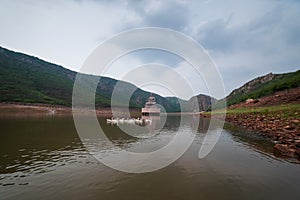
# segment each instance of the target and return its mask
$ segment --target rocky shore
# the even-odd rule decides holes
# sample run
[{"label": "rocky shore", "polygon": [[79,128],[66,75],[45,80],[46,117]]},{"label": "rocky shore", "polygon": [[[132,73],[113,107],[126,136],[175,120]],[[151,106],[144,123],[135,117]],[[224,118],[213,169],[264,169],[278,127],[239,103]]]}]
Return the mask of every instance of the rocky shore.
[{"label": "rocky shore", "polygon": [[268,96],[258,99],[249,99],[242,103],[230,106],[227,113],[226,120],[232,123],[263,135],[271,139],[274,143],[274,150],[275,152],[285,156],[300,158],[300,87],[296,88],[280,91]]},{"label": "rocky shore", "polygon": [[295,157],[300,158],[300,120],[293,116],[298,114],[297,111],[294,115],[290,114],[288,115],[283,111],[276,111],[278,112],[260,113],[245,113],[231,114],[227,114],[226,121],[253,131],[265,136],[271,139],[274,143],[274,151],[282,155],[290,157]]}]

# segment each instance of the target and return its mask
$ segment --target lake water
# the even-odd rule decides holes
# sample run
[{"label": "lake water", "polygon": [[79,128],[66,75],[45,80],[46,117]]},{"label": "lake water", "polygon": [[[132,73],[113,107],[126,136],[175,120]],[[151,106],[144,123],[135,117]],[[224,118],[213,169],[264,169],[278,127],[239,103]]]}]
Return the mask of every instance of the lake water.
[{"label": "lake water", "polygon": [[[77,133],[71,116],[54,116],[42,117],[0,117],[0,199],[131,199],[162,199],[166,200],[187,199],[300,199],[300,166],[297,161],[274,157],[272,144],[264,139],[254,134],[246,132],[236,127],[226,124],[216,145],[207,157],[198,159],[198,153],[209,123],[209,119],[201,119],[198,127],[194,125],[194,116],[186,116],[184,130],[195,136],[193,143],[185,153],[177,160],[168,166],[157,171],[138,174],[121,172],[107,167],[90,155],[81,141]],[[161,148],[171,140],[178,129],[180,117],[169,116],[162,130],[150,138],[136,138],[124,135],[120,129],[115,125],[106,124],[105,119],[101,118],[99,120],[105,130],[109,139],[120,148],[127,148],[133,151],[143,151]]]}]

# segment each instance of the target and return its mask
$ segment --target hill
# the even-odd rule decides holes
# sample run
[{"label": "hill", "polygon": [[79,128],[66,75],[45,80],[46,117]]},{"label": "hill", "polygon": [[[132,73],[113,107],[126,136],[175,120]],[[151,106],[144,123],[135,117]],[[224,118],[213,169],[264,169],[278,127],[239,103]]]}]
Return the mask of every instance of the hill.
[{"label": "hill", "polygon": [[[44,61],[39,58],[16,52],[0,47],[0,102],[38,103],[58,105],[71,106],[73,85],[77,73],[58,65]],[[254,79],[248,82],[241,87],[231,92],[226,98],[227,106],[238,104],[248,99],[256,99],[270,95],[283,90],[300,87],[300,70],[283,74],[274,74],[270,73],[266,75]],[[151,93],[140,89],[134,85],[123,81],[119,81],[108,77],[101,77],[101,80],[96,89],[96,107],[110,107],[111,103],[111,95],[117,83],[121,87],[120,90],[125,94],[130,91],[134,91],[129,103],[130,107],[135,108],[140,108],[144,105]],[[153,94],[156,98],[157,103],[162,105],[168,112],[176,112],[183,111],[192,112],[196,110],[202,111],[207,109],[218,100],[202,94],[193,97],[187,101],[173,97],[163,97],[157,94]],[[216,103],[216,108],[220,108],[223,106],[224,98]],[[92,79],[100,77],[89,75],[84,75]],[[126,104],[120,98],[119,106]],[[197,102],[199,107],[196,108]],[[181,110],[180,103],[183,107]]]},{"label": "hill", "polygon": [[[256,99],[267,96],[272,95],[277,92],[298,87],[300,87],[300,70],[288,73],[280,74],[274,74],[270,73],[264,76],[259,77],[252,80],[248,82],[239,88],[232,91],[226,98],[227,106],[238,104],[247,100],[248,99]],[[224,98],[217,103],[216,108],[222,108],[221,104],[224,102]]]},{"label": "hill", "polygon": [[199,108],[197,109],[200,111],[204,111],[208,110],[211,106],[212,105],[214,105],[217,101],[218,100],[214,98],[203,94],[199,94],[199,95],[193,97],[189,99],[189,101],[187,103],[187,110],[191,112],[195,112],[197,111],[196,109],[195,111],[197,104]]},{"label": "hill", "polygon": [[[44,61],[39,58],[16,52],[0,47],[0,102],[40,103],[71,106],[73,85],[77,72],[69,70],[61,66]],[[110,101],[113,90],[117,82],[122,88],[124,94],[128,91],[134,91],[134,92],[130,100],[130,107],[139,108],[143,106],[151,94],[138,88],[132,84],[106,77],[101,77],[101,81],[96,90],[96,107],[110,107]],[[180,110],[178,99],[174,97],[165,98],[155,94],[152,95],[156,97],[157,103],[161,104],[169,112],[181,111]],[[90,75],[86,75],[93,79],[98,77]],[[122,106],[122,102],[120,102],[120,106]]]},{"label": "hill", "polygon": [[[58,65],[44,61],[39,58],[16,52],[0,47],[0,102],[27,103],[37,103],[68,106],[71,106],[72,100],[72,94],[73,86],[77,73]],[[134,85],[127,82],[117,80],[107,77],[102,77],[100,82],[98,85],[96,91],[96,107],[110,107],[111,103],[111,95],[117,83],[122,93],[126,94],[130,91],[134,91],[130,100],[130,107],[135,108],[139,108],[143,107],[151,93],[140,89]],[[163,97],[157,94],[151,94],[156,97],[156,102],[164,107],[167,112],[181,112],[180,103],[184,106],[181,111],[189,111],[198,110],[193,106],[196,106],[195,101],[193,100],[186,101],[175,97]],[[206,109],[206,108],[210,101],[210,97],[202,96],[198,100],[200,110]],[[83,75],[92,80],[98,79],[100,77],[91,75]],[[117,103],[120,107],[126,103],[120,98]]]}]

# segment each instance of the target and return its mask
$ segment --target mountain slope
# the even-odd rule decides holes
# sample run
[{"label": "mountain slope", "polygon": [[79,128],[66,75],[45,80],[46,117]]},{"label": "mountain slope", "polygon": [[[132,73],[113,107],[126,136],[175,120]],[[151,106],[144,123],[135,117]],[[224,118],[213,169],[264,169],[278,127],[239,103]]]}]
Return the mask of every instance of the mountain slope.
[{"label": "mountain slope", "polygon": [[[73,86],[77,73],[58,65],[47,62],[35,57],[20,53],[19,53],[0,47],[0,102],[40,103],[59,105],[71,106],[72,102],[72,96]],[[111,97],[116,85],[118,85],[117,90],[119,91],[118,100],[114,105],[121,106],[127,105],[123,94],[128,94],[133,91],[132,95],[129,102],[130,107],[135,108],[140,108],[144,106],[151,93],[140,89],[130,83],[106,77],[101,77],[97,87],[95,97],[96,102],[95,103],[96,107],[111,107]],[[207,109],[215,99],[205,95],[200,95],[193,97],[188,101],[183,100],[175,97],[163,97],[156,94],[151,94],[156,98],[156,102],[164,107],[167,112],[176,112],[185,111],[190,112],[198,110],[202,111]],[[92,75],[83,75],[89,81],[98,80],[100,77]],[[198,108],[196,107],[198,103]]]},{"label": "mountain slope", "polygon": [[190,99],[189,99],[188,103],[188,107],[190,112],[196,112],[197,110],[194,109],[197,107],[198,104],[198,111],[205,111],[208,109],[217,102],[217,99],[214,98],[206,95],[200,94],[196,96],[195,96]]},{"label": "mountain slope", "polygon": [[[248,82],[241,87],[233,91],[226,97],[227,105],[228,106],[229,106],[240,103],[248,99],[256,99],[270,95],[274,94],[276,92],[297,87],[300,87],[300,70],[297,71],[288,73],[280,74],[274,74],[270,73],[264,76],[259,77],[252,80]],[[224,100],[224,98],[217,103],[216,107],[222,107],[221,104]]]},{"label": "mountain slope", "polygon": [[73,81],[76,74],[73,72],[62,67],[49,63],[43,61],[37,58],[14,52],[1,48],[0,51],[0,101],[3,102],[8,101],[36,103],[34,102],[67,105],[70,101]]},{"label": "mountain slope", "polygon": [[[56,104],[61,105],[70,106],[72,101],[72,92],[75,79],[77,73],[57,65],[47,62],[35,57],[11,51],[0,47],[0,102],[12,102]],[[125,95],[127,91],[134,91],[130,100],[130,107],[140,108],[144,105],[151,93],[141,90],[132,84],[106,77],[101,77],[101,81],[96,90],[96,107],[110,107],[111,102],[110,101],[112,93],[116,84],[120,85],[122,91]],[[165,107],[166,111],[171,112],[180,111],[180,107],[177,98],[173,97],[164,98],[157,94],[153,94],[156,98],[157,103]],[[91,80],[99,77],[88,75],[84,75],[91,78]],[[121,106],[125,104],[121,99],[119,103]]]}]

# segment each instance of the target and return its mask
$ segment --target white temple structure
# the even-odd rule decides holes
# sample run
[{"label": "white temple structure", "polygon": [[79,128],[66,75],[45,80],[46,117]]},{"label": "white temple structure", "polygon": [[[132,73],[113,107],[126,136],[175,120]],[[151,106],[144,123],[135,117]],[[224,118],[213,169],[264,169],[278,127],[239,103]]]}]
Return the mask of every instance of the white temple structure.
[{"label": "white temple structure", "polygon": [[151,96],[150,96],[147,101],[144,108],[142,108],[142,115],[147,116],[155,116],[160,115],[160,111],[161,111],[159,107],[158,106],[155,101],[155,97]]}]

